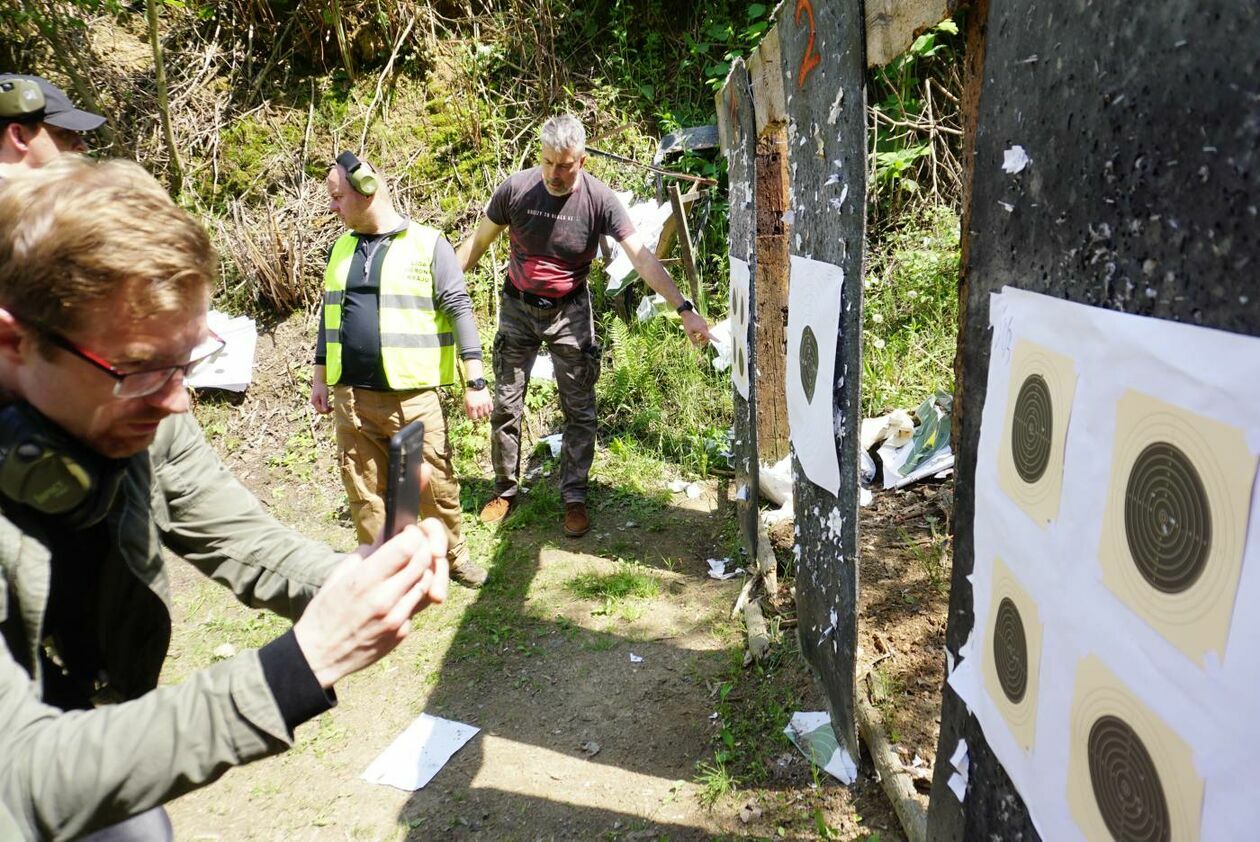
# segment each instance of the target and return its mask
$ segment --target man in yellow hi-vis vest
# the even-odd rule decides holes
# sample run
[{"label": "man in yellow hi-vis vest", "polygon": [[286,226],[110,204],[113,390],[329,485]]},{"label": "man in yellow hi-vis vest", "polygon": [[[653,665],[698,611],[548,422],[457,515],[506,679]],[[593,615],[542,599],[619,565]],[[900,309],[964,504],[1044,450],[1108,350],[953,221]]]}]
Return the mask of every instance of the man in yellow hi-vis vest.
[{"label": "man in yellow hi-vis vest", "polygon": [[321,413],[334,412],[342,475],[359,543],[372,544],[384,525],[390,437],[415,419],[425,424],[424,459],[432,467],[432,478],[420,501],[423,516],[440,518],[448,533],[451,576],[466,585],[480,587],[487,571],[471,562],[462,535],[460,497],[438,389],[457,380],[456,348],[466,373],[465,409],[472,420],[486,419],[493,404],[483,376],[481,348],[470,301],[453,248],[437,230],[414,222],[396,212],[385,180],[351,153],[343,153],[327,174],[326,184],[332,209],[349,229],[333,246],[325,273],[324,303],[317,339],[311,405]]}]

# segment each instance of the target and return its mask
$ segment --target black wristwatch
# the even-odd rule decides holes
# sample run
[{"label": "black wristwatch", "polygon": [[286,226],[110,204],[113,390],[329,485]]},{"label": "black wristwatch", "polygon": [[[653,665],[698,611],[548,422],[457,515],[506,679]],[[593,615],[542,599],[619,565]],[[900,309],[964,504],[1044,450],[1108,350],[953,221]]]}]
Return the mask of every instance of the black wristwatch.
[{"label": "black wristwatch", "polygon": [[471,390],[478,391],[485,389],[487,386],[487,381],[482,377],[477,378],[466,381],[466,387]]},{"label": "black wristwatch", "polygon": [[687,311],[694,311],[695,309],[694,305],[691,301],[684,298],[683,304],[676,308],[676,312],[680,315]]}]

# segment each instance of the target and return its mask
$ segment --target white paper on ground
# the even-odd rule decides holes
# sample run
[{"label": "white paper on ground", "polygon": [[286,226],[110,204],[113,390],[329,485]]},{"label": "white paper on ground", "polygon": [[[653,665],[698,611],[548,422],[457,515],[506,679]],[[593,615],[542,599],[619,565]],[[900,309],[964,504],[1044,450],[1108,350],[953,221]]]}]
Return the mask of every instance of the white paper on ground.
[{"label": "white paper on ground", "polygon": [[369,765],[360,778],[370,783],[389,785],[405,791],[414,791],[425,786],[459,749],[480,731],[478,727],[426,714],[422,714]]},{"label": "white paper on ground", "polygon": [[[836,439],[836,418],[834,411],[835,366],[844,274],[838,266],[791,254],[790,270],[788,333],[788,349],[785,382],[791,441],[805,475],[817,485],[836,495],[839,489],[839,470]],[[809,359],[802,378],[802,349]],[[815,361],[817,370],[810,374]]]},{"label": "white paper on ground", "polygon": [[225,341],[224,348],[208,360],[195,376],[186,379],[186,384],[194,388],[216,388],[239,392],[244,391],[252,381],[253,370],[257,341],[257,333],[254,321],[246,316],[232,317],[218,311],[211,310],[207,314],[207,326]]},{"label": "white paper on ground", "polygon": [[887,489],[899,488],[930,476],[934,476],[953,466],[954,458],[951,447],[946,446],[923,462],[907,475],[902,475],[901,468],[910,456],[914,446],[912,441],[902,446],[895,448],[885,444],[877,450],[884,468],[883,487]]},{"label": "white paper on ground", "polygon": [[706,560],[709,567],[709,576],[714,579],[721,580],[727,580],[745,572],[742,567],[737,567],[730,571],[726,571],[726,565],[730,562],[730,558],[716,559],[711,559]]},{"label": "white paper on ground", "polygon": [[543,353],[539,353],[536,357],[530,373],[531,379],[550,381],[554,381],[555,377],[553,363],[551,357],[547,354]]},{"label": "white paper on ground", "polygon": [[[1121,601],[1103,582],[1100,548],[1111,478],[1118,406],[1125,392],[1136,390],[1183,409],[1242,429],[1250,453],[1260,451],[1260,393],[1253,385],[1260,364],[1260,339],[1090,307],[1008,288],[990,298],[992,350],[976,458],[973,591],[975,626],[948,681],[979,720],[990,746],[1022,796],[1043,839],[1083,839],[1065,797],[1069,776],[1073,696],[1081,662],[1092,655],[1102,661],[1122,687],[1192,749],[1194,773],[1204,784],[1200,833],[1202,839],[1233,839],[1254,836],[1254,784],[1237,770],[1251,768],[1260,752],[1260,730],[1247,725],[1260,700],[1260,612],[1240,609],[1260,602],[1260,500],[1254,488],[1246,505],[1249,521],[1229,632],[1223,654],[1209,653],[1202,664],[1187,656]],[[1040,527],[1000,488],[997,465],[1008,401],[1012,351],[1021,338],[1073,358],[1080,377],[1068,423],[1060,508],[1053,522]],[[1000,558],[1036,603],[1044,627],[1034,742],[1025,752],[986,690],[978,651],[991,621],[993,558]]]},{"label": "white paper on ground", "polygon": [[844,748],[840,746],[834,734],[828,713],[824,711],[819,712],[795,712],[784,732],[805,757],[844,784],[851,784],[856,778],[857,770],[855,762]]},{"label": "white paper on ground", "polygon": [[555,458],[559,457],[562,448],[563,440],[563,434],[558,433],[546,436],[538,440],[537,446],[545,445],[549,450],[551,457]]}]

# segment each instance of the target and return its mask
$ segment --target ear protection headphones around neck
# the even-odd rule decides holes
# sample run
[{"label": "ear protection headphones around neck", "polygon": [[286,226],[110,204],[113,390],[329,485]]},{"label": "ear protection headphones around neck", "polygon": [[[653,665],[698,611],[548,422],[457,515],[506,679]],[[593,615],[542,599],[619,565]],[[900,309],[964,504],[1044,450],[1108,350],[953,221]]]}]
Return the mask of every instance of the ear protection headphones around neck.
[{"label": "ear protection headphones around neck", "polygon": [[110,459],[92,450],[75,439],[28,404],[23,402],[7,406],[0,413],[0,493],[5,498],[56,519],[58,523],[72,529],[82,529],[100,522],[108,512],[119,490],[129,459]]},{"label": "ear protection headphones around neck", "polygon": [[46,106],[45,97],[38,84],[32,80],[19,78],[0,79],[0,120],[31,121],[41,118]]},{"label": "ear protection headphones around neck", "polygon": [[375,172],[370,165],[358,158],[353,152],[346,151],[337,156],[336,163],[346,170],[348,181],[354,190],[364,196],[373,196],[379,188],[379,180]]}]

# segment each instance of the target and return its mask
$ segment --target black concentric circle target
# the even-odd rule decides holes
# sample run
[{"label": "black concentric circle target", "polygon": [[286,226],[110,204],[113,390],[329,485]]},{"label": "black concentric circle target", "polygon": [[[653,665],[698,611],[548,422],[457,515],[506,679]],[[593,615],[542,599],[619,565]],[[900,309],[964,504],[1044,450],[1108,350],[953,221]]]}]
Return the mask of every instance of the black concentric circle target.
[{"label": "black concentric circle target", "polygon": [[1187,590],[1200,578],[1206,566],[1211,548],[1212,522],[1211,505],[1198,471],[1183,451],[1168,442],[1155,442],[1143,449],[1130,470],[1125,493],[1125,532],[1130,553],[1139,572],[1152,587],[1164,593],[1175,594]]},{"label": "black concentric circle target", "polygon": [[1139,737],[1127,723],[1115,716],[1105,715],[1095,721],[1089,732],[1087,751],[1090,777],[1095,799],[1104,823],[1114,839],[1141,842],[1169,842],[1171,838],[1171,824],[1168,804],[1157,770],[1149,753]]},{"label": "black concentric circle target", "polygon": [[800,342],[798,355],[802,385],[808,403],[811,403],[816,389],[819,366],[819,348],[817,339],[811,327],[807,325],[802,332]]},{"label": "black concentric circle target", "polygon": [[993,651],[994,667],[1001,689],[1011,703],[1018,704],[1023,700],[1028,684],[1028,652],[1025,632],[1020,613],[1010,598],[1002,598],[996,613],[993,640]]},{"label": "black concentric circle target", "polygon": [[1053,410],[1051,393],[1046,380],[1039,374],[1031,374],[1024,381],[1020,388],[1014,405],[1011,444],[1014,467],[1022,480],[1027,483],[1035,483],[1043,476],[1049,463],[1053,431]]}]

